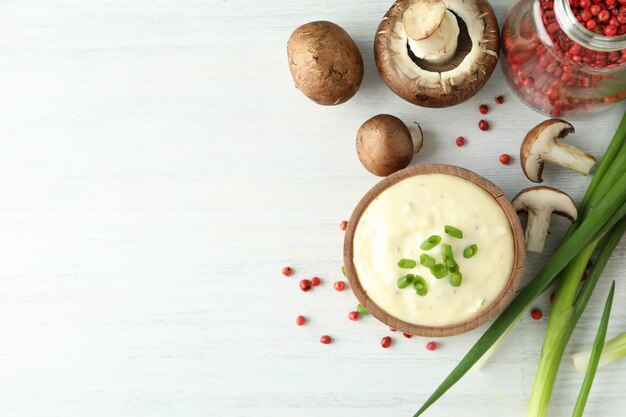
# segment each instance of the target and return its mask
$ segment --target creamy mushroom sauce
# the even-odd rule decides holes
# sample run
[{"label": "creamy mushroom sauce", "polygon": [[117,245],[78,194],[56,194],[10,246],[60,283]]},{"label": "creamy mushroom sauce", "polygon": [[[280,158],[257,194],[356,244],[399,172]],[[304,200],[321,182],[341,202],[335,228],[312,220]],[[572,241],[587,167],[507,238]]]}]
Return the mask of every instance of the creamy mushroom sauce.
[{"label": "creamy mushroom sauce", "polygon": [[[478,185],[459,177],[446,174],[424,174],[407,178],[389,187],[368,205],[357,224],[353,241],[353,260],[361,285],[375,303],[392,316],[410,323],[429,326],[442,326],[455,324],[470,319],[489,306],[503,290],[513,268],[514,250],[513,234],[505,213],[493,197]],[[425,253],[442,262],[441,244],[428,251],[420,250],[421,243],[433,234],[443,237],[441,243],[450,243],[464,279],[460,287],[452,287],[448,277],[437,279],[424,267],[419,264],[420,254]],[[397,288],[397,279],[408,273],[421,275],[429,285],[426,296],[418,296],[412,286],[402,289]],[[463,231],[464,239],[456,239],[444,233],[444,225],[454,226]],[[463,258],[463,249],[471,244],[478,244],[478,253],[470,259]],[[412,269],[401,269],[396,263],[403,258],[415,260],[418,265]]]}]

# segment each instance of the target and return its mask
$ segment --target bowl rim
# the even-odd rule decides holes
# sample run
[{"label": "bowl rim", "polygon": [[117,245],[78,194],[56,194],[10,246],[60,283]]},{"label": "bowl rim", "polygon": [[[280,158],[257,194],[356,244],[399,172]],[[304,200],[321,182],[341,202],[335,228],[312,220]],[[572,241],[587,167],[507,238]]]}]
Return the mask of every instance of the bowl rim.
[{"label": "bowl rim", "polygon": [[[518,216],[515,209],[501,190],[489,180],[467,169],[452,165],[442,164],[427,164],[414,166],[398,171],[383,179],[374,186],[364,195],[356,206],[349,220],[344,239],[344,265],[346,274],[352,290],[360,303],[367,309],[370,314],[385,324],[402,332],[420,336],[439,337],[457,335],[476,328],[495,317],[511,302],[523,275],[525,258],[526,254],[524,233]],[[419,175],[438,173],[456,176],[470,181],[488,192],[497,202],[505,214],[513,232],[514,250],[513,268],[506,284],[496,299],[485,309],[478,314],[464,321],[444,326],[430,326],[413,324],[394,317],[378,306],[368,295],[360,283],[353,261],[353,242],[356,228],[361,217],[365,210],[374,199],[389,187],[407,178]]]}]

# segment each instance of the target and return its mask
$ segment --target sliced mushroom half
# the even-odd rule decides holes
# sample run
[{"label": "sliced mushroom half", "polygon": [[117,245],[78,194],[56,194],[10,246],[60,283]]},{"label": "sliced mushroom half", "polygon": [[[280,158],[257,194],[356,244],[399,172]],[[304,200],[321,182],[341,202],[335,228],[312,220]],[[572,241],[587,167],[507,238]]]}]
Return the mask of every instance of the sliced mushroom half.
[{"label": "sliced mushroom half", "polygon": [[587,176],[596,161],[594,157],[573,146],[564,143],[563,139],[570,133],[574,133],[574,127],[566,121],[558,119],[549,119],[534,127],[526,136],[521,146],[520,157],[522,169],[529,180],[539,183],[543,181],[542,176],[544,162],[550,162],[571,169]]},{"label": "sliced mushroom half", "polygon": [[487,0],[397,0],[382,19],[375,38],[375,57],[378,70],[387,86],[399,96],[414,104],[427,107],[444,107],[454,105],[471,97],[486,83],[497,63],[499,51],[499,28],[494,12]]},{"label": "sliced mushroom half", "polygon": [[527,250],[533,252],[543,252],[545,241],[547,237],[552,215],[555,214],[565,217],[574,222],[577,217],[577,209],[573,200],[565,193],[561,191],[550,187],[542,186],[537,186],[524,189],[513,199],[512,204],[519,213],[523,211],[528,213],[528,218],[525,233]]}]

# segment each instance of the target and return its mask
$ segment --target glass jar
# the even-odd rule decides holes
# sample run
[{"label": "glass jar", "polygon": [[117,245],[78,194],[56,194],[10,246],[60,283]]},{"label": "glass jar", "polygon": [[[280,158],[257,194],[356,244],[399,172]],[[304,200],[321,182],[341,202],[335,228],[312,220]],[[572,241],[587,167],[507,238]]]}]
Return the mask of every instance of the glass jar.
[{"label": "glass jar", "polygon": [[[502,40],[504,58],[501,62],[508,83],[517,96],[535,110],[554,117],[577,117],[597,111],[626,98],[626,25],[619,23],[626,20],[626,0],[520,0],[509,9],[503,25]],[[596,4],[603,10],[607,9],[611,19],[606,21],[605,14],[597,15],[598,7],[590,8],[596,14],[589,18],[591,11],[581,12]],[[614,33],[619,36],[605,36],[604,31],[610,34]],[[611,24],[618,24],[616,34]],[[607,24],[597,23],[600,18]],[[586,29],[585,23],[595,31]]]}]

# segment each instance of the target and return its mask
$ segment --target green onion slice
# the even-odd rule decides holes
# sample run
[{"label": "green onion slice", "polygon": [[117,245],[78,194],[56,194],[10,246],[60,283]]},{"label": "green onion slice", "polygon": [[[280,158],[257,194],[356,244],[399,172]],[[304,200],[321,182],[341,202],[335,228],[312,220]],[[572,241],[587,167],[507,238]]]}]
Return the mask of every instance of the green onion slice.
[{"label": "green onion slice", "polygon": [[477,253],[478,249],[477,245],[475,244],[473,244],[466,247],[463,252],[463,256],[468,259],[472,257]]},{"label": "green onion slice", "polygon": [[420,245],[420,249],[425,250],[429,250],[433,248],[438,245],[441,241],[441,237],[437,235],[432,235],[427,239]]},{"label": "green onion slice", "polygon": [[440,279],[448,275],[448,269],[442,264],[437,264],[430,269],[430,270],[433,275],[435,278]]},{"label": "green onion slice", "polygon": [[414,268],[417,264],[415,260],[409,259],[400,259],[398,262],[398,266],[401,268],[406,269],[410,269]]},{"label": "green onion slice", "polygon": [[420,254],[420,264],[430,269],[434,267],[436,264],[436,260],[432,257],[426,254],[422,254],[421,256]]},{"label": "green onion slice", "polygon": [[450,284],[454,287],[458,287],[461,285],[462,281],[462,274],[459,272],[454,272],[450,274]]},{"label": "green onion slice", "polygon": [[397,287],[401,289],[403,289],[407,287],[412,283],[414,279],[414,275],[410,274],[408,274],[403,276],[397,280]]},{"label": "green onion slice", "polygon": [[449,225],[445,225],[444,227],[445,233],[453,237],[458,239],[462,239],[463,237],[463,232],[459,229]]},{"label": "green onion slice", "polygon": [[423,296],[427,294],[428,288],[427,284],[423,277],[419,276],[415,276],[415,278],[413,282],[413,285],[418,295]]},{"label": "green onion slice", "polygon": [[452,247],[450,244],[443,243],[442,246],[442,254],[444,261],[450,259],[454,259]]},{"label": "green onion slice", "polygon": [[346,276],[347,278],[346,269],[345,271],[345,266],[342,266],[341,269],[341,271],[345,278]]},{"label": "green onion slice", "polygon": [[357,313],[361,316],[369,314],[369,313],[362,304],[359,303],[356,308]]},{"label": "green onion slice", "polygon": [[452,272],[459,272],[459,266],[457,262],[453,259],[448,259],[444,261],[444,264],[449,271]]}]

